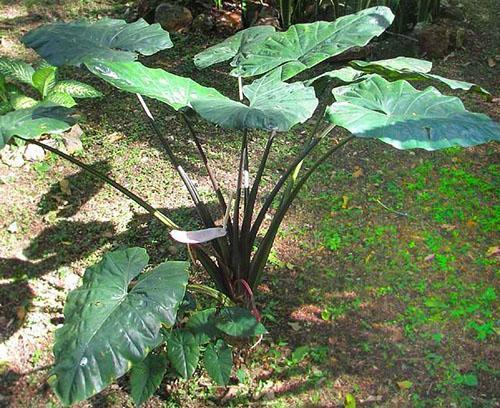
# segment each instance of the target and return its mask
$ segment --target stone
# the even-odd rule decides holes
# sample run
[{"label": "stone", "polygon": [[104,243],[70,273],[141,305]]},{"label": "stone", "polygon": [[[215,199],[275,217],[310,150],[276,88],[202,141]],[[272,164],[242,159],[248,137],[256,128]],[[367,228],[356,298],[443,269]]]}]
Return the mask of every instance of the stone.
[{"label": "stone", "polygon": [[162,3],[155,8],[155,21],[161,25],[163,29],[169,32],[177,32],[186,31],[190,26],[192,24],[193,18],[191,11],[185,7],[179,5],[168,3]]},{"label": "stone", "polygon": [[24,152],[23,156],[25,160],[32,162],[38,161],[42,161],[45,157],[45,150],[41,147],[37,145],[32,144],[28,144]]},{"label": "stone", "polygon": [[214,23],[213,18],[209,15],[203,13],[198,15],[193,19],[192,26],[193,30],[198,32],[205,33],[209,32],[214,29]]},{"label": "stone", "polygon": [[83,146],[81,140],[81,136],[83,135],[83,131],[80,126],[76,124],[67,132],[62,135],[62,139],[64,144],[65,149],[69,154],[73,154],[76,152],[83,150]]},{"label": "stone", "polygon": [[442,58],[448,54],[451,43],[451,31],[449,27],[441,24],[428,24],[425,26],[421,26],[416,33],[419,45],[420,53],[431,58]]}]

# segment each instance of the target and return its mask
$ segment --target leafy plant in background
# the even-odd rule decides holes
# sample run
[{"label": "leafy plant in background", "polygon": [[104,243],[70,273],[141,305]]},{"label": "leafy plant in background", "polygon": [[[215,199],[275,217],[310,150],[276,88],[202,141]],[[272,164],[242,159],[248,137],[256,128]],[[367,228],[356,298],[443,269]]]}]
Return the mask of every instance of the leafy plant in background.
[{"label": "leafy plant in background", "polygon": [[[173,46],[168,35],[157,25],[148,26],[142,19],[133,24],[107,19],[96,22],[56,23],[31,31],[22,40],[55,66],[68,65],[82,66],[118,89],[135,93],[148,121],[188,191],[204,227],[197,231],[184,231],[164,214],[124,187],[76,159],[48,146],[43,147],[81,167],[125,194],[171,229],[171,237],[187,245],[193,265],[201,265],[216,286],[188,285],[188,262],[167,262],[145,272],[149,260],[143,249],[133,248],[111,252],[99,263],[86,271],[82,287],[70,293],[65,308],[65,325],[56,332],[55,363],[51,384],[63,403],[71,404],[91,396],[130,370],[131,394],[139,405],[157,389],[169,363],[180,377],[188,378],[196,370],[202,352],[205,369],[218,385],[227,385],[231,370],[230,338],[262,335],[266,331],[260,323],[254,295],[262,279],[275,237],[290,206],[315,170],[355,138],[378,139],[400,149],[419,148],[433,150],[455,146],[471,146],[500,139],[500,126],[484,115],[468,112],[458,98],[444,95],[433,87],[418,91],[407,80],[431,80],[450,87],[478,93],[489,99],[489,94],[479,86],[434,75],[429,62],[407,58],[371,62],[353,61],[349,66],[300,81],[286,81],[329,58],[356,46],[363,46],[390,26],[395,16],[387,7],[374,7],[333,21],[294,25],[285,32],[276,32],[268,27],[252,27],[197,55],[194,62],[200,69],[229,60],[241,100],[235,101],[190,79],[148,67],[136,61],[138,54],[150,55]],[[171,108],[184,123],[205,166],[219,205],[218,214],[210,212],[149,110],[144,97],[156,99]],[[191,115],[192,111],[215,125],[241,132],[241,148],[234,192],[223,191],[212,170]],[[261,202],[259,193],[268,158],[283,133],[310,119],[315,118],[298,156],[290,160],[287,168]],[[42,113],[24,109],[24,121],[13,125],[10,112],[0,118],[0,147],[11,140],[20,139],[40,145],[33,137],[55,121],[54,112],[64,115],[66,108],[49,105]],[[250,168],[251,140],[258,137],[267,137],[267,142],[256,169]],[[194,295],[207,295],[216,301],[218,307],[199,310]],[[331,136],[336,125],[352,134],[342,138]],[[243,81],[256,76],[261,76],[243,87]],[[214,222],[219,216],[223,218],[222,226]]]},{"label": "leafy plant in background", "polygon": [[383,6],[391,8],[396,17],[391,29],[396,32],[403,32],[413,27],[416,23],[431,21],[438,16],[440,8],[440,0],[325,0],[279,0],[278,5],[282,26],[287,29],[292,24],[310,21],[316,21],[319,15],[326,12],[332,20],[375,6]]},{"label": "leafy plant in background", "polygon": [[33,66],[22,61],[9,59],[0,57],[0,113],[6,113],[13,110],[32,108],[37,105],[41,101],[26,95],[19,84],[22,84],[34,90],[42,101],[54,103],[58,105],[70,108],[77,104],[75,98],[93,98],[100,97],[103,95],[90,85],[74,80],[58,80],[58,68],[50,65],[42,61],[39,67],[35,70]]}]

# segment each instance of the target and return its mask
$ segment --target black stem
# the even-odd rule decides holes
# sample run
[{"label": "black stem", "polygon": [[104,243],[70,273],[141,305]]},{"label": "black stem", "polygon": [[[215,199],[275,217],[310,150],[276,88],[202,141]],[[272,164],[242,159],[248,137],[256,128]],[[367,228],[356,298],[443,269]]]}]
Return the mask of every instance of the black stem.
[{"label": "black stem", "polygon": [[191,198],[197,209],[199,214],[207,228],[213,227],[214,223],[209,213],[204,204],[201,200],[196,188],[178,161],[170,147],[166,139],[162,134],[156,123],[156,122],[147,105],[140,94],[136,94],[142,108],[151,126],[161,143],[170,161],[178,173],[189,193]]},{"label": "black stem", "polygon": [[239,221],[241,194],[241,187],[243,175],[243,171],[246,152],[247,140],[247,130],[244,128],[241,147],[236,190],[236,195],[234,204],[233,215],[233,226],[232,231],[233,235],[232,252],[233,266],[235,270],[236,275],[236,279],[240,279],[240,265],[239,261],[241,253],[239,234]]},{"label": "black stem", "polygon": [[61,157],[69,161],[108,184],[135,202],[170,228],[179,228],[177,225],[160,211],[152,206],[135,194],[118,183],[107,176],[97,171],[90,166],[67,154],[55,148],[35,140],[28,139],[18,136],[13,136],[28,143],[36,145]]},{"label": "black stem", "polygon": [[274,239],[283,220],[290,206],[308,179],[321,164],[336,151],[355,138],[351,136],[332,147],[318,159],[297,183],[294,187],[290,194],[282,204],[276,213],[267,232],[262,241],[251,263],[250,269],[249,280],[250,285],[252,288],[259,283],[265,263],[272,247]]},{"label": "black stem", "polygon": [[318,137],[313,139],[296,158],[282,175],[273,189],[267,197],[252,226],[249,236],[249,244],[253,245],[259,229],[261,226],[266,214],[283,185],[285,184],[288,178],[295,170],[295,169],[323,138],[327,136],[330,131],[334,128],[334,125],[329,125]]}]

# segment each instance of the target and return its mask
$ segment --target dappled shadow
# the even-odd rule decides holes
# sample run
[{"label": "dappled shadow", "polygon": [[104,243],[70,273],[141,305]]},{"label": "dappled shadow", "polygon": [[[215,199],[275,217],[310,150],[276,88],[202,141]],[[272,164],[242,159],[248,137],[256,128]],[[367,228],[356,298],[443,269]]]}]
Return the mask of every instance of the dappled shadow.
[{"label": "dappled shadow", "polygon": [[[58,217],[65,218],[71,217],[77,213],[83,205],[89,201],[93,196],[99,192],[104,185],[103,181],[94,177],[84,170],[80,170],[79,172],[65,178],[69,185],[70,193],[70,197],[66,197],[65,192],[61,191],[61,183],[54,183],[51,187],[48,192],[44,194],[38,204],[39,209],[38,214],[45,215],[53,211],[58,211]],[[111,167],[107,161],[99,161],[89,166],[103,174],[109,173]]]}]

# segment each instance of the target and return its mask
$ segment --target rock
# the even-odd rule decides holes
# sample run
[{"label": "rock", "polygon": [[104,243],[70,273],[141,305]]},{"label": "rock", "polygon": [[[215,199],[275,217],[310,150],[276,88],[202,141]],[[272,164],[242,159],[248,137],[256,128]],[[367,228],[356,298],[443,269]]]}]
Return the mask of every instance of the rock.
[{"label": "rock", "polygon": [[203,13],[198,15],[193,19],[192,25],[192,29],[199,32],[204,33],[210,32],[214,27],[214,23],[213,19],[210,15],[204,14]]},{"label": "rock", "polygon": [[63,134],[62,139],[66,150],[69,154],[73,154],[76,152],[83,150],[83,146],[81,140],[81,136],[83,135],[83,131],[80,126],[77,124],[71,128],[69,132]]},{"label": "rock", "polygon": [[28,144],[24,152],[23,156],[25,160],[32,162],[38,161],[42,161],[45,157],[45,150],[41,147],[37,145],[32,144]]},{"label": "rock", "polygon": [[268,7],[263,7],[258,14],[258,17],[255,23],[255,25],[270,25],[275,27],[276,28],[280,28],[281,24],[279,18],[275,9]]},{"label": "rock", "polygon": [[190,10],[182,6],[174,4],[168,3],[162,3],[156,7],[155,12],[155,22],[159,23],[165,31],[174,32],[178,32],[187,30],[191,24],[193,20],[192,14]]},{"label": "rock", "polygon": [[442,58],[447,55],[450,48],[451,30],[447,26],[439,24],[426,24],[425,26],[421,26],[416,29],[416,32],[418,40],[420,53],[432,58]]}]

